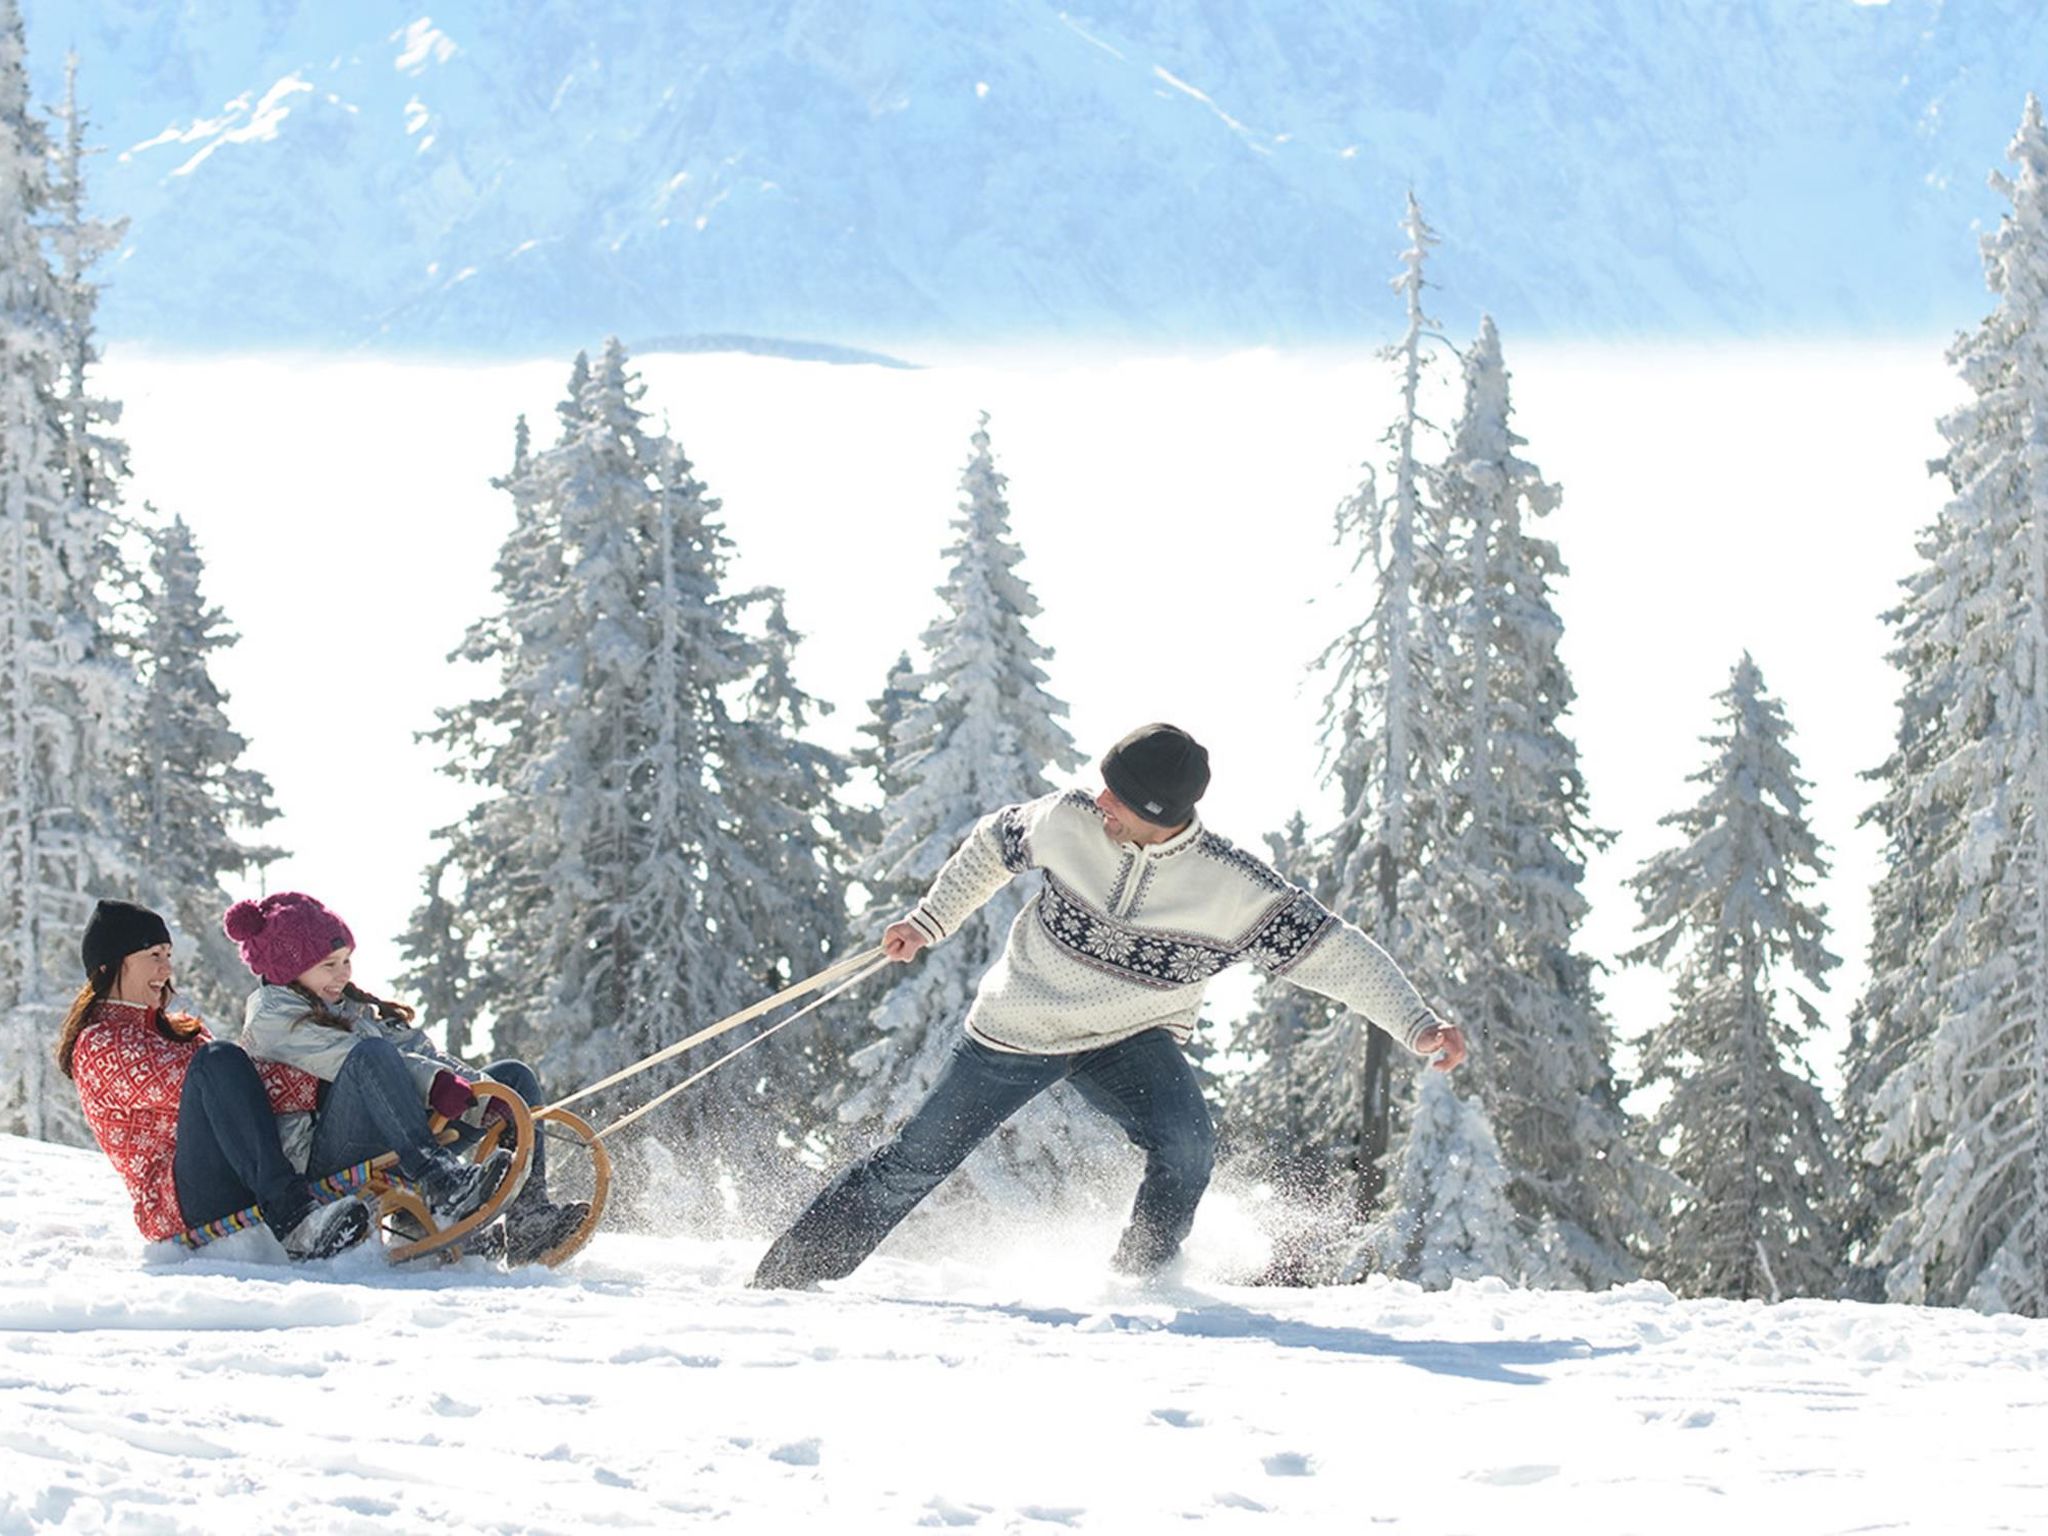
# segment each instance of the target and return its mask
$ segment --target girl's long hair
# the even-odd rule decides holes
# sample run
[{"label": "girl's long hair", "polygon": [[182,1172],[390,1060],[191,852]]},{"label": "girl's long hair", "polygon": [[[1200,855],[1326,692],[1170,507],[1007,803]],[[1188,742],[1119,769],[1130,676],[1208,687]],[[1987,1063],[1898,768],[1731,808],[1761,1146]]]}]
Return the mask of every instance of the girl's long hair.
[{"label": "girl's long hair", "polygon": [[[55,1055],[60,1069],[68,1079],[74,1076],[74,1059],[78,1038],[91,1019],[94,1009],[112,993],[122,963],[117,961],[93,970],[71,1004],[61,1027]],[[172,1040],[188,1040],[202,1028],[202,1021],[191,1015],[170,1013],[165,1006],[152,1011],[153,1021],[161,1034]],[[167,985],[162,997],[166,1006],[175,992]]]},{"label": "girl's long hair", "polygon": [[[412,1023],[416,1011],[407,1005],[375,996],[351,982],[345,986],[343,995],[345,999],[371,1005],[382,1021]],[[348,1021],[333,1013],[318,995],[295,981],[287,985],[291,990],[306,1000],[309,1005],[307,1013],[298,1022],[309,1022],[328,1028],[346,1031],[350,1027]]]}]

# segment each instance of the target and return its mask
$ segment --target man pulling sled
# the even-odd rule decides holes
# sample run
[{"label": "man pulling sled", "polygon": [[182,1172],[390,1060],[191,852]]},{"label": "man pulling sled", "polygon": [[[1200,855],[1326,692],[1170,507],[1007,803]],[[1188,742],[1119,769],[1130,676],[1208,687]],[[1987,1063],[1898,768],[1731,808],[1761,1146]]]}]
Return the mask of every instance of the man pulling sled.
[{"label": "man pulling sled", "polygon": [[1042,1091],[1063,1080],[1120,1126],[1147,1159],[1130,1220],[1112,1260],[1121,1272],[1149,1275],[1172,1260],[1188,1232],[1211,1172],[1215,1134],[1194,1075],[1180,1048],[1193,1028],[1208,978],[1240,960],[1344,1005],[1446,1072],[1465,1060],[1461,1030],[1438,1019],[1377,943],[1267,866],[1204,828],[1194,813],[1210,779],[1206,749],[1174,725],[1150,724],[1130,733],[1102,758],[1100,794],[1058,793],[984,815],[938,875],[924,900],[883,935],[887,957],[902,964],[953,933],[1013,877],[1036,868],[1046,876],[977,989],[960,1041],[925,1099],[888,1143],[843,1169],[769,1249],[751,1282],[758,1288],[806,1287],[851,1274],[909,1212],[1000,1125]]}]

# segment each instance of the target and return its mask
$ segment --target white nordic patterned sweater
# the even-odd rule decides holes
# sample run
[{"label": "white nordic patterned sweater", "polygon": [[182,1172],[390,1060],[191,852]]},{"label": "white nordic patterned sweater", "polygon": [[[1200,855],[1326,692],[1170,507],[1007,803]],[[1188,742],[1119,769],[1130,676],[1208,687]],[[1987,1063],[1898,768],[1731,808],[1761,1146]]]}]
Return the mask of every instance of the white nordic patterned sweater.
[{"label": "white nordic patterned sweater", "polygon": [[1240,960],[1347,1006],[1409,1048],[1437,1019],[1396,965],[1374,941],[1263,863],[1203,828],[1198,819],[1166,841],[1143,848],[1111,840],[1101,811],[1078,790],[1003,808],[981,819],[939,873],[927,895],[908,916],[935,943],[946,938],[1014,876],[1035,868],[1044,872],[1044,887],[1021,910],[1002,952],[983,978],[966,1023],[971,1035],[994,1050],[1062,1055],[1098,1048],[1157,1027],[1188,1038],[1209,977]]}]

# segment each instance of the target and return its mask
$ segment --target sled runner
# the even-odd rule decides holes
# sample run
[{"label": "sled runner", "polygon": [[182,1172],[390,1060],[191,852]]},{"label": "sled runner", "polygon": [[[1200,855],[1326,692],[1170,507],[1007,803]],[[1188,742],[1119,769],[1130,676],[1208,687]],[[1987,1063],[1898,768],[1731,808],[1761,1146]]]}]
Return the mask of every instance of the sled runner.
[{"label": "sled runner", "polygon": [[[513,1163],[492,1195],[463,1219],[442,1227],[412,1185],[398,1173],[396,1153],[356,1164],[317,1181],[314,1189],[323,1203],[359,1194],[370,1208],[389,1261],[396,1263],[434,1255],[450,1261],[460,1258],[462,1242],[496,1222],[523,1187],[537,1137],[547,1135],[559,1170],[564,1154],[580,1149],[586,1159],[588,1213],[577,1228],[532,1261],[556,1267],[582,1249],[602,1221],[611,1180],[610,1156],[589,1123],[559,1106],[532,1111],[514,1090],[484,1079],[471,1085],[478,1098],[494,1100],[501,1108],[463,1149],[473,1160],[482,1161],[502,1145],[509,1127]],[[261,1206],[253,1206],[179,1234],[171,1240],[193,1251],[262,1221]],[[433,1124],[443,1144],[457,1143],[460,1134],[436,1115]]]}]

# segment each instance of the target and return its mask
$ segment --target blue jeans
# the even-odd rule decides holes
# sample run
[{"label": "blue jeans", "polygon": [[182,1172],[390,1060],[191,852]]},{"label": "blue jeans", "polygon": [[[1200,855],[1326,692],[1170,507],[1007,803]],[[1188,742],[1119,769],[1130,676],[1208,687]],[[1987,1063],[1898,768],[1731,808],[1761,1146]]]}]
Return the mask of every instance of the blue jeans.
[{"label": "blue jeans", "polygon": [[279,1238],[289,1233],[315,1204],[308,1182],[294,1170],[281,1149],[275,1115],[253,1060],[237,1045],[214,1040],[199,1047],[189,1065],[181,1092],[173,1160],[174,1188],[186,1224],[196,1227],[260,1203],[265,1223]]},{"label": "blue jeans", "polygon": [[[509,1059],[491,1064],[484,1072],[489,1078],[513,1090],[531,1108],[546,1103],[536,1073],[523,1061]],[[541,1126],[536,1125],[527,1179],[514,1203],[521,1205],[546,1199],[546,1139]],[[499,1144],[510,1146],[509,1139]]]},{"label": "blue jeans", "polygon": [[[399,1153],[399,1171],[417,1183],[442,1153],[428,1126],[428,1107],[404,1057],[390,1041],[367,1037],[354,1044],[329,1088],[317,1119],[308,1167],[309,1175],[316,1178],[390,1151]],[[507,1061],[491,1065],[487,1075],[517,1092],[529,1105],[542,1102],[538,1078],[523,1062]],[[519,1200],[545,1198],[544,1150],[537,1134],[527,1181]]]},{"label": "blue jeans", "polygon": [[316,1179],[364,1160],[395,1151],[400,1173],[417,1184],[444,1157],[429,1128],[427,1104],[401,1052],[388,1040],[366,1037],[353,1045],[326,1091],[317,1118],[306,1173]]},{"label": "blue jeans", "polygon": [[1214,1131],[1196,1079],[1178,1046],[1162,1028],[1096,1050],[1070,1055],[1029,1055],[995,1051],[964,1035],[927,1096],[891,1141],[841,1171],[763,1257],[754,1279],[756,1286],[796,1286],[850,1275],[901,1220],[999,1125],[1053,1083],[1067,1080],[1088,1104],[1110,1116],[1146,1155],[1144,1175],[1114,1262],[1123,1270],[1148,1273],[1173,1257],[1187,1234],[1214,1163]]}]

